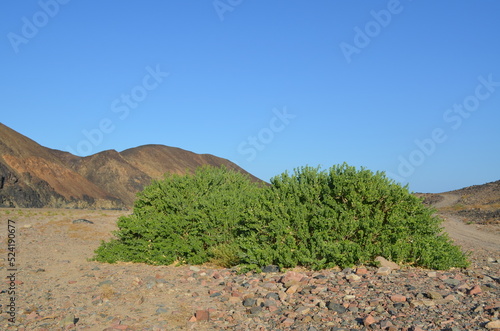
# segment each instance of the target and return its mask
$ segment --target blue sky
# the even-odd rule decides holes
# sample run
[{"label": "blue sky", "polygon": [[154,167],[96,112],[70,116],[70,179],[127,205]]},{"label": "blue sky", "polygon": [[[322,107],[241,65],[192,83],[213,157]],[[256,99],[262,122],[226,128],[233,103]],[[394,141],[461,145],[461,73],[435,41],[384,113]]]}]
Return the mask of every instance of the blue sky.
[{"label": "blue sky", "polygon": [[500,41],[500,2],[496,1],[334,1],[255,1],[241,0],[185,1],[6,0],[0,4],[0,68],[1,122],[47,147],[87,155],[110,149],[122,150],[145,144],[162,144],[227,158],[265,181],[284,171],[306,165],[328,167],[342,162],[381,171],[418,192],[441,192],[500,179]]}]

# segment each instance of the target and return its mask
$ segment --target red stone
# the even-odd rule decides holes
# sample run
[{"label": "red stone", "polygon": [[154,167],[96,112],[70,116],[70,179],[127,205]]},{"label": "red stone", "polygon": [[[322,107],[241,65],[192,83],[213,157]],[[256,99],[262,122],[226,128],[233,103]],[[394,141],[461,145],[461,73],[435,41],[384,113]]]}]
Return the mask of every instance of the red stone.
[{"label": "red stone", "polygon": [[368,316],[364,318],[363,322],[365,326],[368,326],[376,322],[375,318],[371,315],[368,315]]},{"label": "red stone", "polygon": [[468,291],[469,295],[473,295],[480,294],[482,291],[479,285],[477,285]]},{"label": "red stone", "polygon": [[396,294],[398,295],[393,295],[389,298],[394,302],[404,302],[406,301],[406,297],[402,295],[400,295]]},{"label": "red stone", "polygon": [[197,310],[195,315],[196,319],[196,321],[208,321],[210,318],[210,314],[208,310]]},{"label": "red stone", "polygon": [[358,275],[364,275],[368,273],[368,270],[365,268],[357,268],[356,273]]},{"label": "red stone", "polygon": [[295,320],[291,318],[287,318],[280,324],[284,327],[289,327],[294,324]]}]

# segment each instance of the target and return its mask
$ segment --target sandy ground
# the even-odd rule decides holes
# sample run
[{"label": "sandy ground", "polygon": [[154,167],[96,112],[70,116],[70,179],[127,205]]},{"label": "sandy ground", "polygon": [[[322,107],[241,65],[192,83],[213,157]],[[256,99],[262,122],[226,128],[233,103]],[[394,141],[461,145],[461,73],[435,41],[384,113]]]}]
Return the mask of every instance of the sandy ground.
[{"label": "sandy ground", "polygon": [[[172,329],[184,329],[190,327],[188,321],[199,308],[210,305],[210,296],[196,294],[206,292],[211,283],[199,285],[190,282],[188,266],[179,267],[121,263],[113,265],[88,261],[102,240],[108,240],[116,228],[116,222],[119,216],[130,214],[130,211],[78,210],[61,209],[0,209],[0,273],[3,279],[15,273],[14,291],[16,295],[9,295],[10,280],[6,279],[1,287],[0,301],[2,312],[0,316],[0,329],[52,330],[56,329],[117,330],[126,330],[128,325],[147,325],[151,330]],[[474,225],[468,225],[450,216],[444,224],[446,230],[457,243],[475,252],[475,259],[483,260],[492,257],[498,258],[500,249],[500,237],[495,229],[482,229]],[[16,323],[9,323],[8,306],[12,296],[16,298]],[[15,227],[15,243],[8,247],[8,219]],[[93,224],[73,224],[73,219],[89,219]],[[9,264],[9,253],[15,253],[14,264]],[[158,285],[151,289],[148,281]],[[200,323],[194,329],[203,329]]]}]

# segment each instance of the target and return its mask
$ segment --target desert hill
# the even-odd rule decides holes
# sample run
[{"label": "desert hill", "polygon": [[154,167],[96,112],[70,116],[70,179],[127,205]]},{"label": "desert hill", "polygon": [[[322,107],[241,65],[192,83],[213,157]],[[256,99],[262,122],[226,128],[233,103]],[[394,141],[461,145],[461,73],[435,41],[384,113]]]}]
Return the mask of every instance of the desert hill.
[{"label": "desert hill", "polygon": [[479,224],[500,224],[500,180],[493,182],[467,187],[453,191],[433,194],[428,193],[424,194],[420,193],[416,195],[423,197],[425,203],[433,206],[441,212],[458,216],[462,219],[467,222]]},{"label": "desert hill", "polygon": [[[145,145],[120,152],[109,150],[85,157],[76,156],[69,153],[44,147],[23,135],[0,123],[0,207],[37,207],[90,208],[107,208],[111,209],[131,207],[137,193],[153,179],[161,178],[165,172],[182,174],[203,165],[222,166],[248,174],[247,172],[228,160],[208,154],[198,154],[181,149],[162,145]],[[249,174],[253,180],[260,180]]]}]

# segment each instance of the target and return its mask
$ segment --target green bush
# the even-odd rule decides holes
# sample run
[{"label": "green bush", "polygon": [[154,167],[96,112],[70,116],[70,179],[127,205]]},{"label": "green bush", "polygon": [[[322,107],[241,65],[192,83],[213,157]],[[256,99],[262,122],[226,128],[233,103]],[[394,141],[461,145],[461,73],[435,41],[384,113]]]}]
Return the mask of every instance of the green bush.
[{"label": "green bush", "polygon": [[284,173],[271,179],[271,186],[263,186],[252,182],[244,175],[221,168],[204,167],[187,176],[167,175],[163,181],[155,181],[138,196],[133,215],[120,218],[115,240],[102,244],[96,251],[96,260],[109,262],[122,261],[146,262],[152,264],[168,264],[175,262],[197,264],[211,261],[227,268],[239,264],[250,270],[271,264],[287,267],[303,266],[315,269],[328,268],[338,265],[342,267],[371,262],[378,254],[396,262],[437,269],[447,269],[451,267],[466,267],[468,263],[466,256],[440,229],[441,220],[433,215],[435,211],[423,205],[421,200],[380,172],[375,173],[343,164],[322,172],[319,168],[303,167],[295,170],[293,174]]},{"label": "green bush", "polygon": [[406,263],[436,269],[447,269],[451,267],[467,267],[468,261],[458,246],[454,246],[446,234],[441,233],[440,225],[442,220],[434,216],[434,210],[423,205],[422,200],[412,195],[407,188],[400,186],[380,172],[374,173],[365,169],[357,170],[353,167],[344,164],[330,168],[329,171],[321,171],[317,168],[307,167],[296,169],[293,175],[286,173],[271,179],[272,186],[263,195],[262,208],[241,226],[248,231],[239,239],[241,248],[245,253],[243,261],[258,265],[277,264],[283,267],[292,267],[300,265],[316,269],[332,267],[336,265],[343,267],[372,261],[378,254],[399,263]]},{"label": "green bush", "polygon": [[188,174],[184,176],[167,174],[163,180],[154,181],[141,192],[135,202],[133,215],[121,217],[117,224],[119,229],[115,234],[117,239],[101,245],[96,252],[96,260],[110,262],[122,261],[141,262],[152,264],[170,264],[176,261],[181,263],[200,264],[215,259],[229,260],[236,265],[240,260],[226,256],[237,235],[237,225],[248,211],[254,207],[254,200],[261,185],[252,182],[248,176],[224,168],[202,167],[196,170],[194,174]]}]

